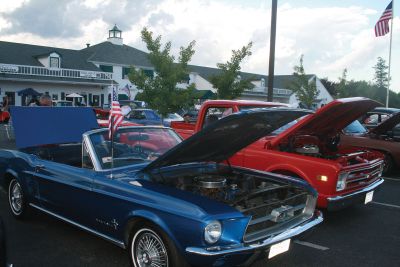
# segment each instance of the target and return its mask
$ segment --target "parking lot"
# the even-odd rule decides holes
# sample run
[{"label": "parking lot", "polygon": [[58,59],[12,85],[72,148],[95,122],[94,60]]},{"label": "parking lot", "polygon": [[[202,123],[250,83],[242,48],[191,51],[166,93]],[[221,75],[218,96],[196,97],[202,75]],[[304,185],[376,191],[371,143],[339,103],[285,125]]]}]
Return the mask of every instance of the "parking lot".
[{"label": "parking lot", "polygon": [[[366,206],[353,207],[337,212],[328,213],[324,212],[325,218],[324,222],[306,235],[294,239],[291,244],[290,251],[277,256],[269,261],[259,260],[253,266],[286,266],[400,266],[400,173],[387,179],[379,192],[375,193],[373,202]],[[53,266],[65,267],[80,266],[91,266],[95,267],[108,266],[129,266],[127,255],[125,251],[101,239],[44,214],[36,213],[27,221],[17,221],[11,217],[8,210],[5,192],[0,192],[0,216],[4,219],[8,239],[9,261],[17,267],[24,266],[29,267],[38,266],[42,267]]]}]

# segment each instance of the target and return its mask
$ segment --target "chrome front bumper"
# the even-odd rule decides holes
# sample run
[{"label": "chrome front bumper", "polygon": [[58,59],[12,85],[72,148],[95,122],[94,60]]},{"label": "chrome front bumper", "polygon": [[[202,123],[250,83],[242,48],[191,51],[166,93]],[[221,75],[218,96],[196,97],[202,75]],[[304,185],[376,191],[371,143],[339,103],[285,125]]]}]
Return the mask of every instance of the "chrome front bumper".
[{"label": "chrome front bumper", "polygon": [[244,252],[253,251],[261,249],[265,249],[274,244],[300,234],[309,229],[315,226],[323,221],[323,215],[319,210],[315,210],[314,215],[309,219],[299,225],[289,229],[277,235],[264,240],[259,242],[248,244],[242,243],[237,245],[227,246],[218,246],[206,248],[192,247],[187,247],[186,252],[190,254],[194,254],[204,256],[216,256],[228,254],[232,254]]},{"label": "chrome front bumper", "polygon": [[362,203],[365,198],[365,194],[378,188],[384,181],[384,179],[380,178],[379,180],[366,187],[361,190],[341,196],[329,197],[327,199],[328,202],[327,207],[328,210],[337,210],[343,208],[352,204],[361,203]]}]

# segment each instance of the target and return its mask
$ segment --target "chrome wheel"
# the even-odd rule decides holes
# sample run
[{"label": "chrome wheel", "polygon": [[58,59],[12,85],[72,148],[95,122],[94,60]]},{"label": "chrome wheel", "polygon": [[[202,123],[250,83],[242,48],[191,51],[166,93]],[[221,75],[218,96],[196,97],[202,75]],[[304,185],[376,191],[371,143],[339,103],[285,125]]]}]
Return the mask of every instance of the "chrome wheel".
[{"label": "chrome wheel", "polygon": [[10,207],[12,211],[15,215],[19,215],[22,213],[23,209],[23,200],[24,202],[23,196],[23,192],[21,187],[17,180],[14,179],[10,184],[9,189],[9,201]]},{"label": "chrome wheel", "polygon": [[153,231],[145,228],[138,231],[133,238],[131,246],[131,254],[133,258],[134,265],[137,267],[168,267],[168,256],[166,248],[163,242],[159,236]]}]

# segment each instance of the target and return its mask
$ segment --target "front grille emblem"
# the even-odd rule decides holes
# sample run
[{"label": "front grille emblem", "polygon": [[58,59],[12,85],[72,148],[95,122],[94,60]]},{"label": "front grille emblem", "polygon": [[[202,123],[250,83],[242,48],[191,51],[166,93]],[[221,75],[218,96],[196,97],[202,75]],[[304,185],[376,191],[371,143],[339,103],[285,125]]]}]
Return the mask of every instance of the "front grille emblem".
[{"label": "front grille emblem", "polygon": [[272,215],[271,221],[276,222],[282,222],[294,217],[294,212],[293,207],[288,205],[284,205],[271,211],[271,217]]}]

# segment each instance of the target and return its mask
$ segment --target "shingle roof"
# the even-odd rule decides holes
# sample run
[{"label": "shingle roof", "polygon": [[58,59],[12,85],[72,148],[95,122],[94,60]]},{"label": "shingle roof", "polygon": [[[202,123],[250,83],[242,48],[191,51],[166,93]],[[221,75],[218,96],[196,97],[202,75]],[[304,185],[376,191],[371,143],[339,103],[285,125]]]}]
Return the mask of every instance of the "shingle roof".
[{"label": "shingle roof", "polygon": [[[195,72],[197,73],[204,78],[209,81],[213,75],[217,75],[222,72],[221,71],[220,69],[216,68],[199,66],[193,65],[189,65],[188,67],[191,72]],[[275,75],[274,78],[274,88],[288,89],[288,84],[289,84],[295,79],[295,75]],[[257,74],[245,72],[240,72],[241,78],[245,79],[256,80],[261,80],[263,77],[266,85],[268,85],[268,76],[266,75]],[[314,75],[306,75],[310,78]]]},{"label": "shingle roof", "polygon": [[89,61],[96,62],[110,63],[120,65],[132,65],[151,68],[153,67],[149,60],[148,61],[147,53],[132,47],[125,45],[115,45],[110,42],[106,41],[86,48],[81,50],[81,51],[85,53],[86,57]]},{"label": "shingle roof", "polygon": [[102,71],[97,67],[93,63],[86,61],[86,57],[84,53],[80,50],[75,50],[51,47],[42,46],[27,44],[16,43],[10,42],[0,41],[0,63],[9,64],[23,65],[36,66],[42,66],[42,64],[38,61],[37,57],[41,56],[55,52],[59,54],[62,58],[61,63],[61,68],[74,69],[97,71]]}]

